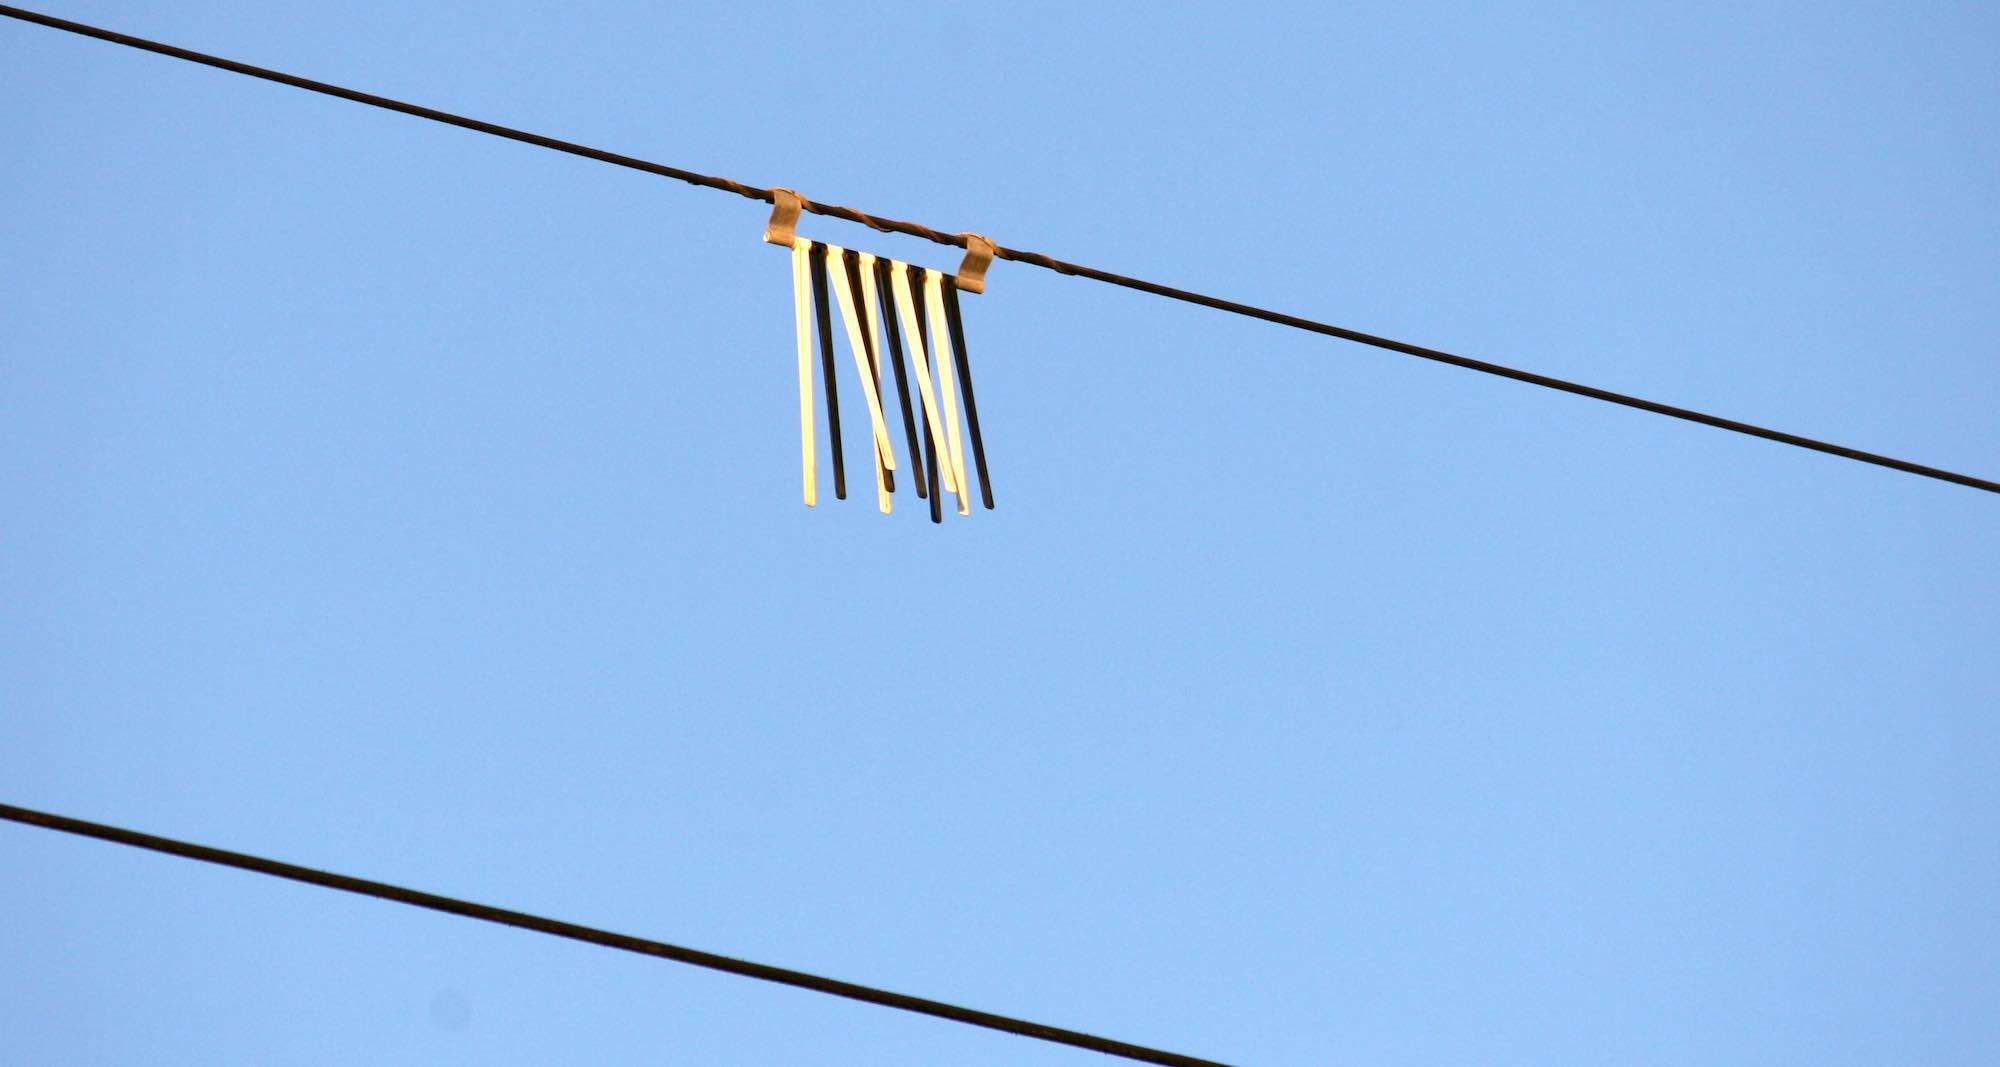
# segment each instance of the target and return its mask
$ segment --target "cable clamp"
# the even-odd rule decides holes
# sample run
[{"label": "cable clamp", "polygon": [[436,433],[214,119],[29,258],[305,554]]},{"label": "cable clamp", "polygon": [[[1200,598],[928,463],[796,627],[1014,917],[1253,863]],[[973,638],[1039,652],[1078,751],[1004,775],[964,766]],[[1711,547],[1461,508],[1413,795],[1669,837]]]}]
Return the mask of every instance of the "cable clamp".
[{"label": "cable clamp", "polygon": [[953,280],[957,289],[976,294],[983,293],[985,288],[984,275],[996,256],[997,246],[984,236],[972,233],[962,233],[967,253]]},{"label": "cable clamp", "polygon": [[793,190],[773,187],[770,191],[774,208],[763,236],[764,242],[789,248],[794,244],[796,226],[804,207],[804,199]]}]

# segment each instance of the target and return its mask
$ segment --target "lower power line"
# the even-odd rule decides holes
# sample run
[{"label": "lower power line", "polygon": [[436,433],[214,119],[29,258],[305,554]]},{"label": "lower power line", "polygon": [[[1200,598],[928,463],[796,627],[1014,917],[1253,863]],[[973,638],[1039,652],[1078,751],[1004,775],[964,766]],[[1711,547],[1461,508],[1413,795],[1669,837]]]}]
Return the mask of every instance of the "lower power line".
[{"label": "lower power line", "polygon": [[0,819],[347,892],[739,975],[1142,1062],[1180,1067],[1226,1067],[1214,1061],[835,979],[379,882],[1,803]]}]

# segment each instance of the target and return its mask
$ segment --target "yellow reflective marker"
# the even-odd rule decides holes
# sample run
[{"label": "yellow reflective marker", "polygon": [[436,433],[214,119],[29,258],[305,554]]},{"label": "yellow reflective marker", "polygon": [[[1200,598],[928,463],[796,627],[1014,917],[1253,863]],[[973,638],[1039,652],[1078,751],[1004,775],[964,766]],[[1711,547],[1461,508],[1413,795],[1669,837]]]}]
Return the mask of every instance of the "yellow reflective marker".
[{"label": "yellow reflective marker", "polygon": [[876,255],[859,252],[859,272],[861,280],[863,308],[865,315],[868,337],[872,347],[884,359],[888,358],[883,345],[883,334],[878,312],[879,298],[875,277]]},{"label": "yellow reflective marker", "polygon": [[840,247],[828,245],[829,274],[842,322],[857,368],[870,417],[876,452],[881,461],[874,465],[878,492],[878,508],[885,513],[890,512],[891,506],[883,470],[895,469],[876,379],[868,358],[862,319],[858,313],[847,273],[846,251]]},{"label": "yellow reflective marker", "polygon": [[[873,372],[878,406],[880,405],[880,364],[888,358],[884,345],[883,331],[879,318],[879,299],[874,270],[878,258],[868,253],[858,253],[858,273],[860,278],[863,326],[870,349],[876,356]],[[890,470],[896,469],[892,447],[885,445],[881,451],[883,465]],[[883,408],[885,422],[887,408]]]},{"label": "yellow reflective marker", "polygon": [[925,296],[931,333],[930,350],[938,371],[949,452],[940,454],[940,462],[947,462],[954,478],[959,514],[970,515],[969,498],[954,370],[954,359],[949,334],[949,323],[945,314],[942,295],[943,278],[940,272],[926,269],[925,274]]},{"label": "yellow reflective marker", "polygon": [[809,277],[808,257],[812,241],[795,237],[791,243],[796,325],[804,503],[809,507],[816,506],[816,461],[813,405],[812,330],[808,293]]},{"label": "yellow reflective marker", "polygon": [[938,459],[943,489],[958,492],[940,417],[940,407],[932,385],[933,379],[926,356],[922,333],[917,324],[907,263],[892,262],[892,286],[905,340],[912,358],[914,372],[918,378],[920,395],[925,411],[925,419]]}]

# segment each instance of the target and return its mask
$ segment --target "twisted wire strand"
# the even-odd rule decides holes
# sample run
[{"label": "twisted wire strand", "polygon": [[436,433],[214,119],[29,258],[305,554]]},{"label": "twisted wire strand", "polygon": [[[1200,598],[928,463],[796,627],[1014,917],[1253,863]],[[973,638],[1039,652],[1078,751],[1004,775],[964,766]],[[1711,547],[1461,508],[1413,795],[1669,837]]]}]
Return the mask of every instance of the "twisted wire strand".
[{"label": "twisted wire strand", "polygon": [[808,990],[1137,1061],[1174,1067],[1226,1067],[1219,1062],[840,980],[375,881],[51,813],[0,803],[0,820],[90,838],[587,943]]}]

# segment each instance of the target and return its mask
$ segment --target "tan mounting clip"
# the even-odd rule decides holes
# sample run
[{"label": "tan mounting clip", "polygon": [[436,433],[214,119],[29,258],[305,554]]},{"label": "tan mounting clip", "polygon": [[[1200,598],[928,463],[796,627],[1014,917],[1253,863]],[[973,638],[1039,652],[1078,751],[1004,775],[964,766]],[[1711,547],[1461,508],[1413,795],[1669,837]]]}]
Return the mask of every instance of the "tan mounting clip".
[{"label": "tan mounting clip", "polygon": [[955,285],[958,289],[977,294],[983,293],[985,288],[984,276],[996,255],[996,246],[992,241],[978,234],[964,233],[959,236],[964,237],[967,253],[954,278]]},{"label": "tan mounting clip", "polygon": [[792,190],[774,187],[771,191],[774,208],[763,237],[764,242],[789,248],[794,242],[796,225],[804,208],[804,199]]}]

